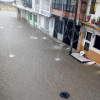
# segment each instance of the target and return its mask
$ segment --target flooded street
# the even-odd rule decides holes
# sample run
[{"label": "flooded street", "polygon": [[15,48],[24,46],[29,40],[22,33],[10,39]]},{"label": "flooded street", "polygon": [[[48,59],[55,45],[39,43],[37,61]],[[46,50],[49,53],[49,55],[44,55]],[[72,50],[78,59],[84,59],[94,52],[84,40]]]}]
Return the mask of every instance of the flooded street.
[{"label": "flooded street", "polygon": [[100,69],[94,66],[87,66],[83,64],[80,63],[69,55],[68,52],[65,47],[59,48],[59,44],[45,34],[41,31],[37,29],[35,29],[27,23],[22,20],[17,20],[16,15],[17,17],[17,12],[8,12],[4,11],[4,12],[0,11],[0,100],[64,100],[59,96],[60,92],[65,91],[69,92],[71,96],[70,96],[69,100],[100,100],[100,74],[98,74],[98,71],[100,71]]}]

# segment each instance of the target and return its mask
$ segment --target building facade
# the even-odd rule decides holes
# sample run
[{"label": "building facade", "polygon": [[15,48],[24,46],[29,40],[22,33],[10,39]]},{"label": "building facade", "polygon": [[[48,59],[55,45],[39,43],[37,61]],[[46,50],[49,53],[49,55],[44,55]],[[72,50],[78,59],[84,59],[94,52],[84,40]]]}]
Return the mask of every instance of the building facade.
[{"label": "building facade", "polygon": [[55,20],[54,17],[51,16],[51,0],[20,0],[17,2],[16,0],[16,6],[18,10],[18,18],[23,17],[21,18],[25,18],[23,19],[29,22],[28,23],[32,25],[32,26],[40,29],[44,31],[50,35],[51,36],[53,35],[54,25]]},{"label": "building facade", "polygon": [[[18,10],[18,16],[19,18],[22,17],[30,24],[34,27],[36,27],[44,31],[50,35],[51,36],[69,45],[70,45],[71,40],[71,36],[73,29],[73,21],[75,17],[75,14],[77,14],[76,19],[76,23],[74,36],[73,47],[79,51],[84,51],[87,57],[97,62],[98,63],[100,63],[100,43],[99,45],[100,37],[100,15],[99,11],[100,7],[100,0],[19,0],[17,1],[16,2],[16,6]],[[78,2],[77,11],[76,8],[76,2]],[[95,20],[95,23],[92,22]],[[98,20],[99,18],[99,22],[98,24]],[[89,18],[91,19],[88,19]]]},{"label": "building facade", "polygon": [[[99,14],[100,10],[99,12],[100,8],[100,0],[89,0],[87,9],[86,18],[83,22],[82,20],[82,25],[81,32],[79,40],[79,46],[78,48],[79,52],[82,51],[84,51],[87,57],[100,64],[100,42],[99,44],[100,40],[100,22],[99,24],[100,20],[100,12]],[[94,20],[94,24],[93,22]]]},{"label": "building facade", "polygon": [[[76,31],[75,31],[73,47],[76,49],[77,49],[79,35],[80,27],[81,27],[80,25],[80,21],[84,19],[86,11],[87,4],[88,0],[52,0],[52,6],[51,13],[54,15],[55,19],[54,35],[54,37],[60,40],[69,45],[70,45],[71,40],[71,36],[73,28],[73,21],[75,17],[76,12],[77,14],[76,23],[77,23],[76,26]],[[76,2],[78,2],[77,13],[76,11]]]}]

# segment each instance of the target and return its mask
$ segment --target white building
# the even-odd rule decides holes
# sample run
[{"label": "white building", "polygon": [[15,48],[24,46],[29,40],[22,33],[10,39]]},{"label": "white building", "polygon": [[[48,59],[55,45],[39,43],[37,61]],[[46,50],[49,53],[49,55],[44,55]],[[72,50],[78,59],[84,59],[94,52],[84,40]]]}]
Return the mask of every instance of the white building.
[{"label": "white building", "polygon": [[55,20],[54,17],[51,17],[51,0],[17,0],[16,2],[16,6],[18,9],[18,11],[21,16],[21,17],[25,18],[28,22],[29,24],[33,25],[33,26],[38,28],[44,31],[50,35],[53,36],[54,24],[55,21],[53,20]]},{"label": "white building", "polygon": [[[79,41],[79,45],[78,50],[80,51],[84,51],[87,57],[88,57],[96,62],[100,64],[100,21],[99,19],[99,24],[97,24],[97,22],[98,20],[96,19],[100,18],[100,0],[89,0],[88,4],[87,13],[86,17],[90,15],[91,15],[91,18],[88,22],[86,18],[86,20],[82,22],[82,29]],[[95,22],[94,25],[92,21],[94,17],[95,18]]]}]

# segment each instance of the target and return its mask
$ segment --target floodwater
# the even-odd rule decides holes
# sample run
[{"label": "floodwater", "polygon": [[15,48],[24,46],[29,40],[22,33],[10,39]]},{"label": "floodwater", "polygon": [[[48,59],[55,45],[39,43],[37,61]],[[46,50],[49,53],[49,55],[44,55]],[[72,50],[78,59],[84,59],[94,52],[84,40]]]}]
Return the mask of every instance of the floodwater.
[{"label": "floodwater", "polygon": [[63,100],[59,95],[61,91],[66,91],[70,93],[70,98],[67,100],[100,100],[100,76],[98,72],[100,72],[99,68],[95,66],[87,66],[83,64],[80,63],[69,55],[68,52],[65,47],[59,47],[59,44],[54,41],[49,37],[41,31],[37,29],[35,29],[27,23],[22,20],[17,20],[16,15],[18,15],[14,12],[4,12],[0,11],[0,100]]}]

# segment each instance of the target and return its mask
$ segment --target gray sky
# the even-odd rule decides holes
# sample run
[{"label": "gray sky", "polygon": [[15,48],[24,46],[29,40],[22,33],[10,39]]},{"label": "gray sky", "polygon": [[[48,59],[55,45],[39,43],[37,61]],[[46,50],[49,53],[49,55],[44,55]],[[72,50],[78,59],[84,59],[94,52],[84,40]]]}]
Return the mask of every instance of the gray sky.
[{"label": "gray sky", "polygon": [[3,1],[15,1],[13,0],[0,0]]}]

